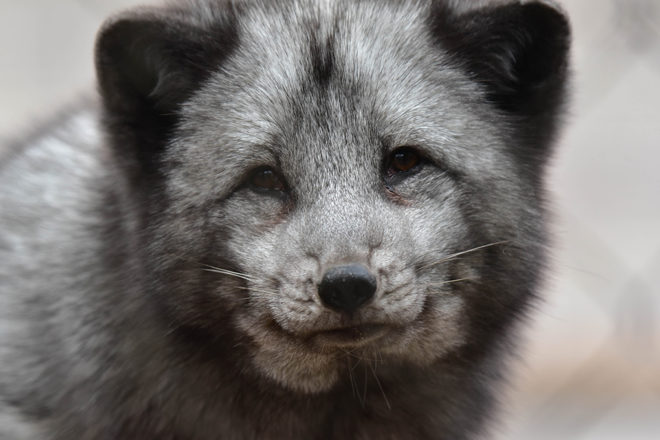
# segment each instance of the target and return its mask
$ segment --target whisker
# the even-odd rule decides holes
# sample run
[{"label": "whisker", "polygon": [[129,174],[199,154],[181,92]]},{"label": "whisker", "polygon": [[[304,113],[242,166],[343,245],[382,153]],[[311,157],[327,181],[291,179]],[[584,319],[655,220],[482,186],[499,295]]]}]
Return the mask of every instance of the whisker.
[{"label": "whisker", "polygon": [[421,269],[426,269],[430,267],[450,261],[464,255],[495,246],[501,245],[509,243],[509,241],[498,241],[479,246],[466,250],[451,254],[442,258],[441,259],[423,266],[422,265]]},{"label": "whisker", "polygon": [[357,399],[359,401],[358,393],[357,390],[357,386],[355,382],[355,379],[353,375],[353,370],[352,366],[349,366],[348,370],[350,383],[351,385],[352,393],[353,397]]},{"label": "whisker", "polygon": [[364,385],[363,404],[363,409],[366,405],[367,396],[368,388],[368,372],[366,363],[363,362],[364,366]]},{"label": "whisker", "polygon": [[346,350],[347,349],[342,349],[346,355],[353,359],[364,362],[374,362],[376,359],[368,357],[359,356],[357,355],[352,351]]},{"label": "whisker", "polygon": [[[203,264],[204,268],[202,270],[209,272],[222,274],[234,277],[253,283],[257,283],[263,281],[258,278],[247,274],[226,269],[224,269],[206,264]],[[270,289],[251,286],[252,287],[240,286],[236,286],[237,289],[249,291],[253,293],[263,293],[269,295],[275,295],[279,293],[278,291]]]},{"label": "whisker", "polygon": [[385,393],[381,383],[376,373],[376,370],[375,359],[373,368],[370,363],[369,366],[370,366],[374,378],[378,386],[385,401],[387,407],[390,412],[392,408],[390,403]]},{"label": "whisker", "polygon": [[[226,269],[197,261],[185,256],[178,254],[170,253],[170,255],[188,263],[196,265],[202,266],[202,270],[214,272],[232,276],[247,277],[252,277],[245,273],[238,272]],[[254,280],[258,280],[259,279],[253,276]]]},{"label": "whisker", "polygon": [[241,286],[236,286],[235,288],[240,290],[244,290],[246,291],[263,293],[271,295],[275,295],[279,293],[275,290],[271,290],[262,288],[258,288]]},{"label": "whisker", "polygon": [[474,279],[472,278],[457,278],[459,279],[454,279],[441,282],[437,283],[429,283],[424,285],[427,287],[440,287],[444,285],[458,283],[458,282],[469,281],[474,281]]},{"label": "whisker", "polygon": [[[264,280],[258,277],[246,273],[230,270],[204,263],[196,263],[190,259],[180,255],[174,255],[174,256],[190,263],[201,265],[201,270],[237,278],[253,283],[264,283]],[[262,293],[270,296],[277,295],[279,291],[272,289],[254,287],[236,286],[237,289],[249,291],[253,293]]]},{"label": "whisker", "polygon": [[351,351],[346,349],[340,348],[344,353],[347,357],[349,362],[348,370],[352,393],[353,397],[357,399],[361,406],[364,407],[365,402],[361,398],[360,394],[358,390],[358,385],[354,373],[355,368],[360,364],[360,361],[354,357]]},{"label": "whisker", "polygon": [[201,269],[208,272],[231,276],[245,280],[254,282],[259,281],[259,279],[249,275],[242,273],[210,266],[204,265],[208,267]]},{"label": "whisker", "polygon": [[246,297],[234,298],[234,301],[238,302],[242,304],[247,304],[251,302],[254,302],[255,299],[266,299],[266,298],[259,296],[244,296]]}]

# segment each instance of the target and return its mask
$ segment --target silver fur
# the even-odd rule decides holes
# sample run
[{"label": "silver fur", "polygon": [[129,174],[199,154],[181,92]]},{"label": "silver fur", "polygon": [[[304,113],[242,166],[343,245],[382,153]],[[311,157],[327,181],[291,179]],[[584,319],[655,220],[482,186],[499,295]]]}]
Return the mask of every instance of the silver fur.
[{"label": "silver fur", "polygon": [[[474,438],[486,431],[512,336],[538,286],[544,255],[543,191],[539,184],[560,106],[546,98],[521,110],[502,109],[491,95],[488,81],[460,62],[462,52],[451,49],[456,34],[436,35],[443,25],[429,25],[432,14],[463,15],[496,7],[492,1],[465,7],[463,2],[419,1],[286,0],[281,2],[196,0],[122,14],[104,26],[97,48],[102,100],[81,106],[55,129],[30,142],[14,146],[0,166],[0,439],[363,439]],[[214,25],[231,26],[236,43],[169,110],[177,117],[167,131],[140,127],[145,110],[130,116],[131,106],[122,107],[122,93],[135,93],[122,76],[129,45],[113,45],[113,31],[132,20],[166,23],[197,31],[208,45],[216,45]],[[349,317],[323,305],[316,289],[328,268],[348,263],[365,265],[376,277],[378,288],[371,302]],[[400,146],[414,146],[424,160],[415,173],[391,181],[382,172],[390,153]],[[252,169],[265,166],[276,169],[287,183],[287,194],[260,193],[247,183]],[[186,60],[168,64],[146,99],[167,101],[177,90],[167,88]],[[150,174],[138,151],[157,137],[156,173]],[[549,96],[563,96],[563,57],[556,78],[547,73]],[[335,338],[335,332],[356,328],[363,336]],[[506,48],[492,63],[508,63],[512,57]],[[155,44],[143,58],[158,59]],[[561,17],[554,5],[542,13]],[[332,53],[319,62],[317,50]]]}]

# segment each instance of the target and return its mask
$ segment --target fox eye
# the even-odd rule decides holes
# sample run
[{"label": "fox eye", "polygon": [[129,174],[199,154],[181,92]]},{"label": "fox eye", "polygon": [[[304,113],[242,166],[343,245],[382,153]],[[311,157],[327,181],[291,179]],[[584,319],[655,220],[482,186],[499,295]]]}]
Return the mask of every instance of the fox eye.
[{"label": "fox eye", "polygon": [[250,176],[249,181],[252,187],[260,190],[273,191],[284,191],[286,187],[283,180],[277,172],[271,168],[267,167],[262,167],[255,170]]},{"label": "fox eye", "polygon": [[400,173],[408,172],[414,169],[422,160],[420,156],[414,148],[408,147],[401,147],[396,149],[391,153],[388,161],[387,174],[391,176]]}]

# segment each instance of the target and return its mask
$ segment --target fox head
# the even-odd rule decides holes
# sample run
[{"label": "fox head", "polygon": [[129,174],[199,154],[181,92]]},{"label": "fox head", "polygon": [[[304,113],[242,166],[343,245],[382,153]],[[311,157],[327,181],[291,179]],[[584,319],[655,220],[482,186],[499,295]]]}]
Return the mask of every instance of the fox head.
[{"label": "fox head", "polygon": [[321,393],[348,381],[354,363],[377,364],[380,378],[429,369],[452,360],[469,368],[499,349],[536,292],[544,262],[543,175],[564,101],[570,28],[561,10],[547,2],[535,1],[466,6],[447,1],[251,1],[197,0],[161,8],[146,8],[122,14],[105,24],[97,44],[97,67],[106,133],[131,188],[144,288],[177,344],[193,343],[209,353],[231,358],[240,369],[294,391]]}]

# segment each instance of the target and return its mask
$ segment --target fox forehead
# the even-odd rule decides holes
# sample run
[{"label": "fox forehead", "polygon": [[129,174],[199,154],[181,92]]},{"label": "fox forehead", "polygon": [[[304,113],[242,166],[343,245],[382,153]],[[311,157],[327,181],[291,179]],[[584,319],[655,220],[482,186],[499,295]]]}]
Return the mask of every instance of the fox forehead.
[{"label": "fox forehead", "polygon": [[[251,8],[237,18],[239,47],[196,95],[233,114],[236,119],[250,119],[256,126],[257,131],[262,131],[265,123],[281,126],[282,109],[298,110],[297,120],[311,120],[307,116],[320,116],[326,121],[334,116],[340,115],[351,107],[354,119],[358,117],[357,111],[368,107],[381,109],[381,114],[369,114],[370,118],[386,116],[391,120],[420,117],[428,112],[428,108],[443,100],[437,96],[439,89],[452,89],[456,80],[441,50],[434,48],[425,23],[423,8],[408,4],[394,8],[369,2],[357,3],[346,12],[336,3],[325,2],[326,7],[302,7],[301,2],[285,2],[281,8]],[[428,91],[431,81],[436,90]],[[463,87],[469,87],[470,82],[466,81]]]},{"label": "fox forehead", "polygon": [[[459,168],[476,162],[464,158],[477,151],[486,164],[491,159],[482,139],[474,139],[470,133],[488,134],[492,130],[479,114],[483,109],[476,103],[479,90],[454,68],[441,49],[432,43],[425,26],[425,9],[418,4],[395,5],[389,2],[379,6],[370,2],[360,3],[346,13],[334,2],[325,2],[312,8],[295,7],[301,2],[288,2],[280,9],[252,8],[239,18],[239,47],[184,106],[180,135],[189,143],[205,146],[204,163],[208,167],[208,158],[222,155],[222,164],[243,168],[262,164],[274,166],[306,160],[337,161],[339,166],[377,165],[383,148],[405,145],[424,146],[426,154],[444,162],[454,162]],[[489,142],[492,146],[497,136],[494,132]]]}]

